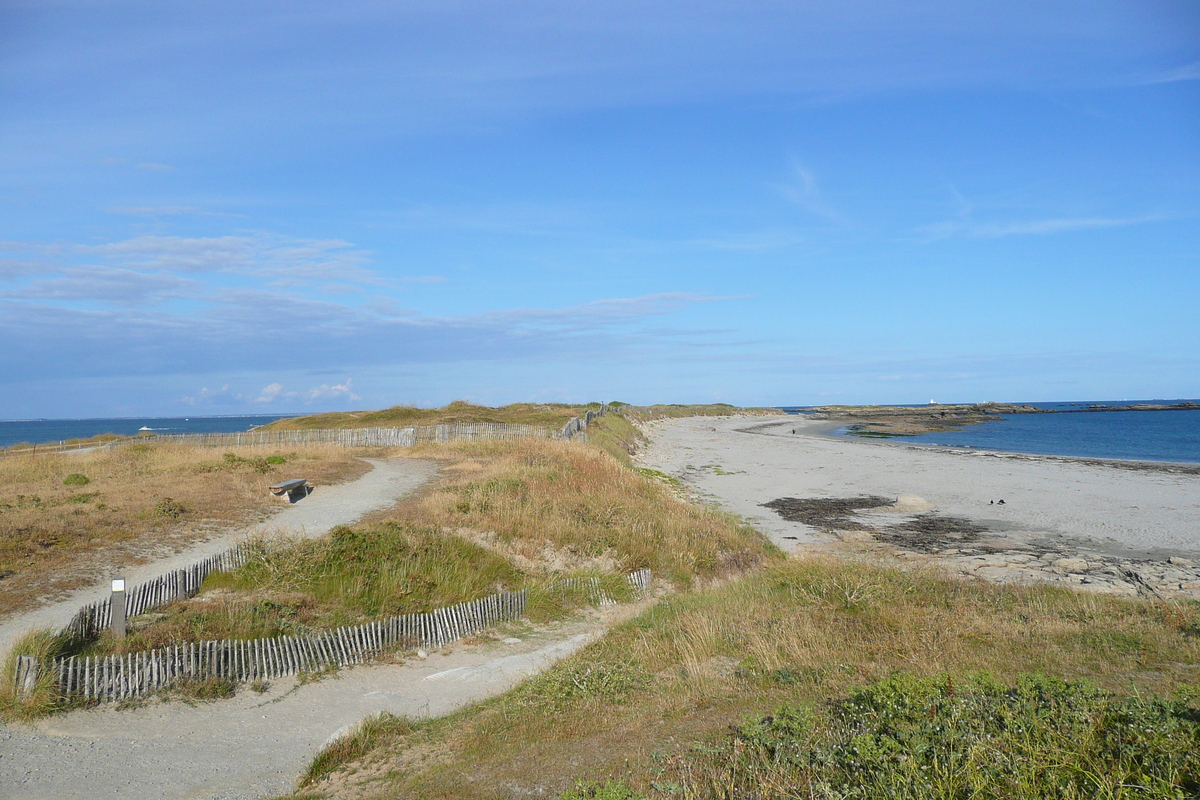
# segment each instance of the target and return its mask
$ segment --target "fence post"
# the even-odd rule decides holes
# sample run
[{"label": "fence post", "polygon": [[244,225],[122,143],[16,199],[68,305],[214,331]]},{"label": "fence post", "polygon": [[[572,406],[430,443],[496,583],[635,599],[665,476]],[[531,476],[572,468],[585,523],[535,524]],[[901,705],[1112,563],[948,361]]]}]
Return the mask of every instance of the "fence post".
[{"label": "fence post", "polygon": [[111,627],[114,638],[123,639],[126,634],[126,600],[125,581],[123,577],[113,579],[111,586],[112,591],[111,598]]},{"label": "fence post", "polygon": [[40,665],[38,659],[31,655],[19,655],[17,658],[15,684],[18,700],[25,700],[31,697],[36,687]]}]

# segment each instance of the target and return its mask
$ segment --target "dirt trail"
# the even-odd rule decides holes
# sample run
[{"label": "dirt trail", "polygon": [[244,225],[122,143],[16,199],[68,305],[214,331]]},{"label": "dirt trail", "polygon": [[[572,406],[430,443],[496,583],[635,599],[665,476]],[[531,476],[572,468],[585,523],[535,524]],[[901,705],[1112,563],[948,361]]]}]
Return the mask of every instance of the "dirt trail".
[{"label": "dirt trail", "polygon": [[615,618],[628,614],[631,607],[618,607],[534,631],[519,625],[515,635],[472,646],[459,645],[401,665],[364,666],[342,671],[339,676],[296,688],[295,678],[280,679],[262,696],[243,688],[234,699],[192,706],[179,703],[158,703],[123,712],[108,706],[43,720],[34,727],[0,726],[0,796],[32,800],[79,800],[118,797],[128,800],[245,800],[287,793],[321,747],[365,717],[381,711],[418,718],[443,715],[465,705],[500,693],[594,640]]},{"label": "dirt trail", "polygon": [[[393,458],[389,459],[366,459],[374,468],[360,479],[337,485],[320,487],[309,496],[282,510],[268,521],[206,540],[168,557],[123,570],[124,576],[131,585],[136,585],[166,572],[187,566],[206,557],[223,551],[252,534],[279,530],[310,537],[320,536],[336,525],[352,523],[368,513],[389,506],[424,483],[436,473],[433,462],[411,459]],[[109,575],[103,575],[95,585],[73,592],[67,599],[7,617],[0,622],[0,653],[6,652],[14,639],[33,628],[64,626],[82,606],[107,595]]]}]

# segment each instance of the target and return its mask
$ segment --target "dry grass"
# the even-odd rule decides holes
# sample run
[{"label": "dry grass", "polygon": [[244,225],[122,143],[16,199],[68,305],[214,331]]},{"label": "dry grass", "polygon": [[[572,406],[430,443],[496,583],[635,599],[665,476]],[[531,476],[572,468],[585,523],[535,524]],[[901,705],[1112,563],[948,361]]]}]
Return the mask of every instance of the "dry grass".
[{"label": "dry grass", "polygon": [[714,404],[663,404],[648,406],[628,406],[624,404],[618,404],[620,413],[632,421],[638,423],[656,420],[689,417],[720,416],[780,416],[786,413],[775,407],[739,407],[723,403]]},{"label": "dry grass", "polygon": [[[265,487],[284,478],[301,475],[320,485],[343,481],[363,474],[369,467],[344,448],[333,446],[290,447],[286,449],[245,447],[217,449],[178,444],[133,442],[108,449],[71,454],[16,456],[0,459],[0,615],[33,606],[41,599],[94,580],[96,571],[138,562],[141,556],[207,536],[224,527],[249,523],[266,516],[280,502],[269,497]],[[271,455],[283,455],[286,464],[265,463]]]},{"label": "dry grass", "polygon": [[693,506],[676,498],[668,487],[623,466],[616,458],[594,447],[569,442],[532,440],[516,442],[474,443],[428,448],[420,452],[446,459],[441,487],[391,511],[386,518],[452,532],[493,548],[523,568],[560,571],[587,570],[628,572],[649,567],[659,577],[687,587],[696,578],[705,579],[751,568],[779,554],[759,533],[718,510]]},{"label": "dry grass", "polygon": [[367,427],[401,427],[462,422],[466,423],[489,422],[534,425],[557,431],[572,417],[583,415],[588,410],[599,410],[599,403],[581,405],[520,403],[496,408],[475,405],[464,401],[456,401],[444,407],[427,409],[401,405],[373,411],[333,412],[281,420],[271,423],[263,428],[280,430],[289,429],[354,428]]},{"label": "dry grass", "polygon": [[[1200,604],[1117,599],[1047,587],[1007,587],[960,581],[833,559],[802,559],[779,564],[721,586],[668,598],[584,651],[501,698],[417,729],[399,728],[391,738],[377,731],[375,750],[358,756],[362,777],[374,776],[375,783],[335,780],[324,796],[398,798],[497,798],[558,795],[580,780],[620,779],[652,798],[672,796],[663,776],[676,775],[682,754],[703,760],[705,751],[690,749],[696,742],[722,743],[731,725],[774,709],[782,702],[817,704],[903,670],[920,676],[986,670],[1007,683],[1028,672],[1093,680],[1108,691],[1167,694],[1200,681]],[[434,760],[412,764],[405,754],[415,749],[441,754]]]}]

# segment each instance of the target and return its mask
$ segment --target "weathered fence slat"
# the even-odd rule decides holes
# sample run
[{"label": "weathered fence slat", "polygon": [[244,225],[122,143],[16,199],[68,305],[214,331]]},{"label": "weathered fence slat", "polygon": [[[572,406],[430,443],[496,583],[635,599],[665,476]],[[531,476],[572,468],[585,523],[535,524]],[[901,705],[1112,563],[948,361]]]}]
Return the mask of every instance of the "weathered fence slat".
[{"label": "weathered fence slat", "polygon": [[[529,589],[504,592],[423,613],[394,616],[384,620],[321,631],[308,636],[242,640],[215,640],[187,643],[136,653],[56,660],[52,670],[61,691],[69,698],[104,701],[123,700],[156,691],[179,680],[221,678],[237,682],[272,679],[309,670],[363,663],[400,644],[407,648],[437,648],[474,634],[498,622],[524,616]],[[595,602],[612,602],[601,590],[598,577],[563,579],[560,587],[586,590]],[[639,596],[650,588],[652,573],[644,568],[628,575],[627,580]],[[225,565],[242,563],[252,555],[249,548],[240,546],[223,555]],[[186,585],[192,577],[197,587],[208,573],[203,569],[178,572],[179,582]],[[223,562],[221,557],[213,557],[199,565],[211,569]],[[171,596],[175,590],[165,582],[156,585],[168,587],[161,596]],[[76,621],[89,617],[82,612]]]}]

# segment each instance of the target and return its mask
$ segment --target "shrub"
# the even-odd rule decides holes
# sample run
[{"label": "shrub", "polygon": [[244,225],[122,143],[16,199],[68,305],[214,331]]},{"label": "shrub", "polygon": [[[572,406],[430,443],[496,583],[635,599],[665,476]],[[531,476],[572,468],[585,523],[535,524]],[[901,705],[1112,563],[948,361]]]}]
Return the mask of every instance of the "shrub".
[{"label": "shrub", "polygon": [[169,497],[165,497],[156,504],[154,512],[156,516],[167,517],[173,519],[178,519],[186,510],[183,505]]},{"label": "shrub", "polygon": [[593,783],[580,783],[572,790],[561,795],[560,800],[646,800],[645,796],[634,791],[622,783],[609,781],[603,784]]},{"label": "shrub", "polygon": [[972,798],[982,796],[1024,798],[1172,798],[1195,795],[1200,786],[1200,713],[1182,700],[1136,697],[1120,699],[1085,680],[1070,681],[1039,675],[1022,675],[1009,687],[982,673],[956,680],[951,674],[920,678],[901,673],[857,690],[819,713],[802,707],[782,706],[773,714],[741,726],[721,753],[697,750],[687,767],[685,782],[696,788],[695,797],[726,797],[715,790],[719,776],[737,775],[734,795],[746,798],[780,797],[766,786],[786,787],[802,796],[853,798]]},{"label": "shrub", "polygon": [[75,473],[67,476],[63,479],[63,484],[69,486],[81,486],[86,485],[90,482],[89,478],[82,474]]}]

